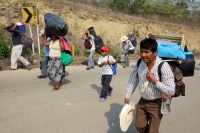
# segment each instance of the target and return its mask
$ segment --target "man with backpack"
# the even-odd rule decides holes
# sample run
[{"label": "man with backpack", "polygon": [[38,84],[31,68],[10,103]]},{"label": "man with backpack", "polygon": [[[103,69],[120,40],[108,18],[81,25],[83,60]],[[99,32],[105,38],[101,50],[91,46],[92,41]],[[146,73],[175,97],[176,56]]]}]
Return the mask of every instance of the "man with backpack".
[{"label": "man with backpack", "polygon": [[82,36],[81,38],[86,42],[84,42],[85,46],[87,45],[88,52],[90,53],[89,56],[88,60],[88,64],[86,70],[94,69],[94,64],[95,66],[93,56],[95,52],[95,48],[94,37],[90,32],[89,30],[86,30]]},{"label": "man with backpack", "polygon": [[147,38],[143,40],[142,40],[140,44],[141,57],[141,61],[138,66],[136,65],[130,76],[127,87],[126,88],[125,104],[130,104],[130,96],[132,95],[138,85],[141,97],[137,105],[136,118],[136,120],[135,125],[139,133],[158,133],[160,124],[163,114],[161,113],[162,99],[165,96],[169,97],[175,94],[175,90],[174,75],[168,63],[166,62],[163,63],[161,70],[162,77],[161,81],[160,81],[158,73],[158,66],[162,60],[161,58],[157,57],[157,49],[158,45],[155,39]]},{"label": "man with backpack", "polygon": [[131,42],[128,38],[127,36],[123,36],[122,38],[121,36],[122,46],[122,54],[126,55],[125,56],[125,61],[123,66],[124,68],[129,66],[129,49],[132,48],[133,48],[133,46]]},{"label": "man with backpack", "polygon": [[17,60],[18,60],[26,66],[28,70],[31,70],[31,63],[27,61],[24,57],[21,56],[22,52],[23,46],[21,41],[22,35],[19,30],[18,27],[18,25],[13,23],[10,24],[12,25],[10,25],[5,28],[8,32],[12,33],[12,41],[13,45],[11,55],[11,70],[16,70],[17,68]]}]

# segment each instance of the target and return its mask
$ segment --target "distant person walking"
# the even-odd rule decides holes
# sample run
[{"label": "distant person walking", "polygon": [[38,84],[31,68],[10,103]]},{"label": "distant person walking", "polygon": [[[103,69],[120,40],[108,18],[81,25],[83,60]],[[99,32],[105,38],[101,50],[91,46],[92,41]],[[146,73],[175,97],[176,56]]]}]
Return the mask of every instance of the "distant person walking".
[{"label": "distant person walking", "polygon": [[54,88],[51,90],[54,91],[59,90],[61,82],[62,82],[62,78],[64,78],[65,74],[63,70],[64,69],[62,65],[61,55],[61,51],[64,51],[64,48],[62,40],[64,38],[61,36],[52,35],[51,37],[52,41],[51,39],[49,47],[50,48],[49,57],[50,57],[47,68],[47,72],[48,76],[52,81],[56,82],[56,84]]},{"label": "distant person walking", "polygon": [[102,102],[106,101],[107,97],[107,95],[112,96],[113,92],[113,88],[109,86],[111,82],[113,74],[112,68],[112,64],[115,64],[116,62],[116,60],[110,55],[108,55],[109,51],[109,48],[107,46],[103,46],[101,49],[101,55],[98,60],[98,63],[99,67],[102,67],[102,74],[101,81],[102,89],[100,97],[100,100],[98,101]]},{"label": "distant person walking", "polygon": [[94,69],[94,64],[95,66],[93,56],[95,52],[95,51],[94,36],[92,35],[91,34],[89,30],[86,30],[82,36],[83,41],[84,40],[88,40],[91,44],[92,45],[91,49],[88,49],[89,54],[88,63],[86,70]]},{"label": "distant person walking", "polygon": [[17,62],[18,60],[26,66],[28,70],[31,70],[31,63],[27,61],[24,57],[21,56],[22,52],[23,46],[21,42],[21,38],[22,36],[19,30],[18,29],[18,25],[13,23],[10,23],[12,24],[4,28],[11,33],[12,33],[12,41],[13,45],[11,55],[11,70],[16,70],[17,68]]},{"label": "distant person walking", "polygon": [[44,51],[44,55],[45,54],[41,64],[41,75],[37,77],[40,79],[42,78],[46,78],[47,76],[47,67],[49,59],[49,49],[50,51],[49,46],[51,38],[48,37],[47,39],[45,32],[45,29],[41,29],[39,35],[40,36],[44,37],[43,38]]},{"label": "distant person walking", "polygon": [[124,68],[129,66],[129,49],[132,48],[133,48],[133,46],[130,40],[129,41],[127,36],[123,36],[122,38],[121,36],[122,46],[122,54],[125,54],[125,61],[123,65]]}]

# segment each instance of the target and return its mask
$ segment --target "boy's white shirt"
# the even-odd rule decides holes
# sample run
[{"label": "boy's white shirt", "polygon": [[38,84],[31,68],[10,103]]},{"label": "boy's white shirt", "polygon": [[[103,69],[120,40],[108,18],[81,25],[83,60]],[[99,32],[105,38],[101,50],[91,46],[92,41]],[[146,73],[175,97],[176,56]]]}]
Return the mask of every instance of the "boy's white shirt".
[{"label": "boy's white shirt", "polygon": [[[107,65],[103,65],[102,68],[102,75],[113,75],[113,72],[111,68],[112,66],[111,64],[109,67],[108,63]],[[98,60],[98,65],[102,64],[102,62],[108,61],[108,55],[104,57],[102,56],[100,56]],[[109,61],[112,62],[116,62],[116,61],[110,54],[109,56]]]}]

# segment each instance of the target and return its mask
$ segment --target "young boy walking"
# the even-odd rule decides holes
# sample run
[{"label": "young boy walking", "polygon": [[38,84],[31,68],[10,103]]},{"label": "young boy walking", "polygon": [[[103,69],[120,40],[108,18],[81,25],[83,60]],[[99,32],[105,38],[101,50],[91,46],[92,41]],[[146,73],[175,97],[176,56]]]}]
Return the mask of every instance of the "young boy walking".
[{"label": "young boy walking", "polygon": [[116,63],[116,60],[110,55],[108,55],[109,51],[109,48],[107,46],[103,46],[101,49],[101,55],[98,60],[98,63],[99,67],[102,67],[102,76],[101,81],[102,89],[100,97],[100,100],[98,101],[102,102],[106,101],[107,95],[112,96],[113,90],[113,89],[114,88],[110,87],[110,83],[112,79],[113,74],[112,65]]}]

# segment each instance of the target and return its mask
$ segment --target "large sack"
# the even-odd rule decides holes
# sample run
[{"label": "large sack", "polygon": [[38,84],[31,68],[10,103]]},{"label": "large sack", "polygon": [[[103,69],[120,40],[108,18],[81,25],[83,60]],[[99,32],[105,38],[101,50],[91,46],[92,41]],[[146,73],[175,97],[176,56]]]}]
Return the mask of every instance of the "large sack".
[{"label": "large sack", "polygon": [[130,40],[133,46],[136,47],[137,45],[137,39],[135,35],[134,34],[131,34],[127,35],[128,39],[129,40]]},{"label": "large sack", "polygon": [[94,28],[95,27],[91,27],[87,29],[90,31],[90,35],[91,33],[94,37],[97,36],[95,31]]},{"label": "large sack", "polygon": [[48,13],[44,15],[45,27],[45,31],[48,37],[52,36],[51,35],[51,34],[61,36],[65,36],[68,32],[68,26],[67,24],[63,19],[56,15],[51,13]]},{"label": "large sack", "polygon": [[95,49],[97,53],[101,54],[101,49],[100,51],[101,47],[105,46],[104,45],[103,40],[101,37],[102,36],[97,35],[99,36],[96,36],[94,37]]}]

